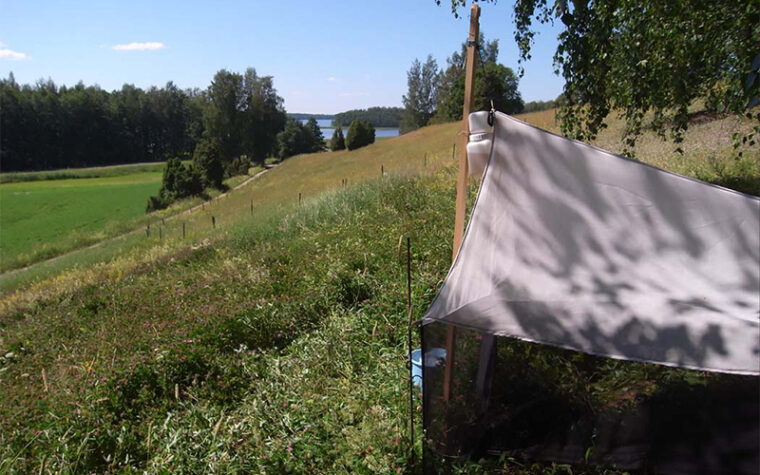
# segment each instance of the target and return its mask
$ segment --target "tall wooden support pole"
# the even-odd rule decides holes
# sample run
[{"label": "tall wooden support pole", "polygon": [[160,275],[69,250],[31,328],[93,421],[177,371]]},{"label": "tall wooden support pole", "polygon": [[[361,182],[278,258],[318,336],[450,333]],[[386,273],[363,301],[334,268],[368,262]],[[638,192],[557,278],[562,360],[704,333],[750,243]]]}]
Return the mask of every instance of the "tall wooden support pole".
[{"label": "tall wooden support pole", "polygon": [[[464,234],[467,199],[467,187],[468,167],[466,147],[469,136],[469,116],[473,102],[473,94],[477,45],[479,38],[479,23],[480,7],[476,4],[472,4],[471,9],[466,61],[465,84],[462,127],[459,136],[459,169],[457,181],[456,206],[453,242],[453,253],[452,260],[456,259]],[[444,373],[443,400],[448,401],[451,396],[452,373],[455,355],[456,328],[449,325],[446,336],[446,363]]]}]

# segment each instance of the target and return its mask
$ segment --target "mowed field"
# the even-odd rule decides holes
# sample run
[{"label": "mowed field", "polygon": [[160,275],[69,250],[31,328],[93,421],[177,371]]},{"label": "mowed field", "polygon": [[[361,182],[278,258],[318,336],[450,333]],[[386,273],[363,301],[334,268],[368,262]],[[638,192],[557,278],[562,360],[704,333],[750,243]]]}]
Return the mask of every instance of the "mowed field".
[{"label": "mowed field", "polygon": [[5,271],[51,257],[71,249],[99,241],[114,234],[131,228],[135,219],[144,215],[147,198],[160,189],[162,173],[161,170],[91,178],[45,179],[34,181],[24,181],[0,184],[0,271]]}]

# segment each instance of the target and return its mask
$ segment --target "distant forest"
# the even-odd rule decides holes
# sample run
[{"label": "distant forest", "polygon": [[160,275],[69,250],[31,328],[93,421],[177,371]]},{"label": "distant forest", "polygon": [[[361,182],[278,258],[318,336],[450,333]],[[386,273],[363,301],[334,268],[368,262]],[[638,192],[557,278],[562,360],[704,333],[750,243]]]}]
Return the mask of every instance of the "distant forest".
[{"label": "distant forest", "polygon": [[539,101],[532,101],[524,103],[523,113],[546,110],[554,108],[559,107],[559,104],[561,96],[555,100]]},{"label": "distant forest", "polygon": [[18,85],[11,74],[8,79],[0,81],[0,131],[0,162],[3,171],[34,170],[159,161],[169,156],[185,157],[190,155],[203,131],[201,93],[197,91],[183,91],[170,82],[165,87],[143,90],[131,85],[124,85],[119,91],[107,92],[96,86],[85,86],[81,82],[73,87],[57,86],[51,80],[38,82],[34,85]]},{"label": "distant forest", "polygon": [[404,109],[397,107],[372,107],[367,109],[361,109],[345,111],[334,115],[333,122],[333,126],[347,126],[355,120],[363,120],[368,122],[375,127],[399,127],[401,119]]},{"label": "distant forest", "polygon": [[162,161],[173,157],[190,159],[199,141],[212,140],[219,147],[223,163],[243,154],[256,164],[277,153],[276,135],[284,128],[285,116],[282,99],[276,95],[270,76],[258,76],[254,69],[249,69],[242,75],[219,70],[206,90],[181,90],[170,81],[163,88],[152,87],[146,90],[127,84],[109,93],[98,86],[86,86],[81,82],[72,87],[56,85],[52,80],[40,81],[33,85],[19,85],[12,75],[0,81],[0,165],[4,171],[40,170]]},{"label": "distant forest", "polygon": [[328,114],[319,114],[297,113],[288,113],[286,117],[296,120],[307,120],[312,117],[318,120],[332,120],[334,117],[334,115]]}]

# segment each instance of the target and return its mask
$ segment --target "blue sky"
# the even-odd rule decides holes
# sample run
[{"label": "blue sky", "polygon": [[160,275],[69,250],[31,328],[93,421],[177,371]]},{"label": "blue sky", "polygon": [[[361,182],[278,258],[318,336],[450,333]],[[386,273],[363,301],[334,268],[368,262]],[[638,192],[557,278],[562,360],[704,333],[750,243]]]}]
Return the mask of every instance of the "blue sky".
[{"label": "blue sky", "polygon": [[[438,7],[433,0],[364,0],[306,1],[302,0],[232,1],[54,1],[44,2],[0,0],[0,75],[6,78],[11,70],[19,83],[32,83],[41,78],[51,78],[58,84],[97,84],[110,91],[128,82],[141,87],[160,86],[171,80],[180,87],[206,88],[217,69],[240,72],[252,66],[262,75],[270,75],[289,112],[331,113],[373,106],[401,106],[401,97],[406,91],[406,72],[414,59],[432,54],[440,65],[467,37],[468,18],[454,18],[446,0]],[[520,91],[525,101],[552,99],[561,92],[562,80],[553,73],[552,60],[558,28],[542,27],[534,45],[533,59],[526,64],[526,73],[520,82]],[[517,52],[513,37],[512,1],[503,1],[496,5],[482,5],[481,29],[489,39],[500,39],[500,62],[517,69]]]}]

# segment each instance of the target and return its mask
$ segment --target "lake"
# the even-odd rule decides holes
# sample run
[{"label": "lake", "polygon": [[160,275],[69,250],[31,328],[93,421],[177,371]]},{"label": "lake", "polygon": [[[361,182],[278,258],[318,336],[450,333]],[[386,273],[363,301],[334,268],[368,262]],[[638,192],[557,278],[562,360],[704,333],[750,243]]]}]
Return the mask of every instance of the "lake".
[{"label": "lake", "polygon": [[[332,119],[318,119],[317,123],[325,139],[328,140],[332,137],[335,129],[332,125]],[[399,135],[399,128],[376,128],[375,134],[376,138],[395,137]],[[348,125],[344,125],[343,128],[344,137],[347,133],[348,129]],[[302,119],[301,122],[305,124],[308,119]]]}]

